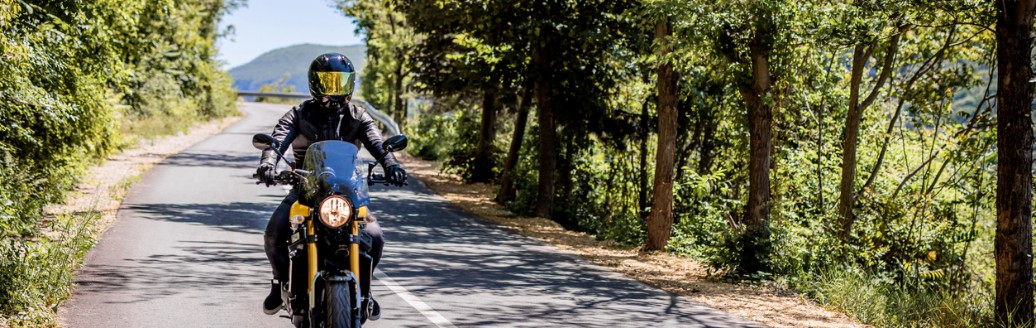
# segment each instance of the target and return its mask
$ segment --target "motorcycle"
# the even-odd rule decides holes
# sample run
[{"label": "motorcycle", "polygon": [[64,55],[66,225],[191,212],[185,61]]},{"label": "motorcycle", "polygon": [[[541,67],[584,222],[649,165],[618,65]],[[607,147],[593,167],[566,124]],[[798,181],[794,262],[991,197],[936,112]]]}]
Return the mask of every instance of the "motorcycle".
[{"label": "motorcycle", "polygon": [[[365,180],[357,168],[359,148],[354,144],[342,141],[320,141],[309,146],[301,169],[296,168],[296,163],[287,162],[292,169],[279,172],[275,179],[276,183],[293,185],[299,192],[299,199],[291,206],[289,218],[292,232],[288,241],[290,265],[288,284],[282,286],[282,296],[288,316],[296,327],[359,328],[367,320],[361,313],[361,296],[367,293],[361,289],[361,279],[370,279],[371,272],[361,272],[360,256],[370,259],[371,238],[361,233],[367,223],[374,222],[368,211],[369,198],[367,186],[378,184],[389,184],[384,174],[374,173],[375,162],[369,164]],[[277,162],[285,160],[277,140],[268,134],[256,134],[253,138],[253,146],[261,150],[273,149],[277,155]],[[408,141],[404,135],[396,135],[382,142],[383,151],[392,152],[404,149]]]}]

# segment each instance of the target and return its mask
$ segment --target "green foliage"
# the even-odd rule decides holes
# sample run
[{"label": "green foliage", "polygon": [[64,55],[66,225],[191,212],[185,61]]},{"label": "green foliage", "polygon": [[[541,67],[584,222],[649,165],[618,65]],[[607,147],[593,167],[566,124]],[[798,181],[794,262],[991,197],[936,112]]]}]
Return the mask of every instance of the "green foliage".
[{"label": "green foliage", "polygon": [[[882,326],[957,326],[989,323],[994,225],[995,145],[992,96],[995,92],[991,4],[968,0],[931,2],[901,1],[806,2],[779,0],[751,1],[560,1],[547,3],[520,1],[408,1],[401,5],[419,51],[407,67],[419,98],[433,103],[420,111],[418,133],[445,136],[426,140],[419,147],[430,158],[438,158],[463,175],[476,139],[474,105],[443,105],[491,86],[510,91],[544,85],[554,110],[559,131],[553,153],[539,154],[539,122],[530,121],[514,173],[517,198],[505,205],[520,215],[531,215],[536,204],[540,169],[556,171],[554,220],[569,228],[634,246],[644,242],[649,200],[655,159],[655,67],[672,62],[681,78],[674,187],[674,227],[668,250],[704,260],[718,275],[739,275],[750,262],[764,263],[765,269],[742,278],[778,280],[867,322]],[[747,229],[746,206],[749,189],[750,136],[746,97],[756,93],[773,112],[774,150],[770,155],[769,223],[760,230]],[[873,102],[862,111],[855,168],[852,234],[837,238],[843,220],[838,213],[844,137],[851,101],[864,102],[872,95]],[[663,58],[657,50],[666,43],[653,39],[655,25],[663,21],[672,22],[671,53]],[[878,83],[887,52],[893,52],[887,84]],[[852,79],[853,58],[862,58],[863,76],[857,84]],[[557,167],[539,168],[539,156],[557,156]],[[755,73],[763,71],[772,83],[759,87]],[[440,107],[466,113],[443,118]],[[495,143],[510,141],[511,133],[500,133]],[[514,112],[501,114],[500,122],[511,122]],[[372,30],[392,26],[382,22],[367,25]],[[551,55],[546,63],[534,60],[544,53]],[[510,98],[503,107],[516,107]]]},{"label": "green foliage", "polygon": [[954,292],[943,289],[900,284],[883,275],[870,273],[854,267],[844,267],[821,271],[818,281],[798,288],[821,303],[847,313],[851,313],[863,323],[881,327],[994,327],[992,320],[992,290],[984,288],[968,291],[968,293]]},{"label": "green foliage", "polygon": [[0,279],[0,322],[11,326],[57,326],[54,316],[61,301],[71,295],[76,270],[81,260],[94,243],[90,231],[92,224],[100,217],[100,213],[90,212],[67,217],[60,217],[50,223],[50,229],[59,233],[60,239],[29,240],[8,238],[0,241],[0,274],[5,279]]},{"label": "green foliage", "polygon": [[[14,324],[32,324],[47,320],[68,291],[75,267],[89,243],[88,223],[82,218],[59,219],[68,229],[44,226],[44,206],[63,200],[66,190],[71,190],[86,165],[101,159],[127,142],[123,135],[146,137],[182,130],[195,120],[226,116],[234,112],[230,81],[214,59],[218,19],[237,3],[218,0],[164,1],[59,1],[27,2],[6,0],[0,2],[0,74],[0,131],[0,272],[0,318],[17,318]],[[40,229],[50,229],[63,238],[52,239],[41,234]]]},{"label": "green foliage", "polygon": [[[296,86],[287,84],[286,81],[291,75],[286,74],[276,81],[260,86],[257,92],[270,93],[296,93]],[[294,104],[298,102],[296,100],[277,97],[256,97],[255,102],[266,103]]]},{"label": "green foliage", "polygon": [[402,127],[406,126],[408,108],[403,98],[413,84],[412,77],[409,71],[412,67],[412,54],[417,37],[407,19],[400,10],[396,1],[344,0],[336,0],[337,7],[356,21],[357,31],[365,35],[366,56],[364,69],[361,76],[360,93],[367,102],[387,113]]},{"label": "green foliage", "polygon": [[456,174],[467,181],[470,181],[475,170],[476,150],[478,142],[480,125],[477,115],[460,110],[447,113],[451,115],[450,119],[453,129],[453,134],[449,135],[448,149],[446,159],[443,163],[443,171]]},{"label": "green foliage", "polygon": [[422,115],[416,125],[409,125],[404,127],[405,133],[409,138],[410,142],[408,153],[413,154],[425,160],[441,160],[445,159],[452,144],[450,137],[456,135],[455,131],[456,125],[455,121],[455,116],[444,114],[438,115]]}]

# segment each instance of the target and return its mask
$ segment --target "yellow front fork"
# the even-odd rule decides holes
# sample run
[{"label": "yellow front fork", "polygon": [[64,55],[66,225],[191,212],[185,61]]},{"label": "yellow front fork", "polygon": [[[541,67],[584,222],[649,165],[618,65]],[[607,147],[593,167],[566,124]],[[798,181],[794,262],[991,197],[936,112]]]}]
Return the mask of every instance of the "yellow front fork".
[{"label": "yellow front fork", "polygon": [[[360,258],[359,253],[359,244],[355,242],[350,244],[350,253],[349,258],[351,271],[359,284],[360,278],[360,267],[359,262]],[[351,232],[354,237],[358,238],[359,234],[359,225],[358,221],[353,220],[351,228]]]},{"label": "yellow front fork", "polygon": [[306,230],[307,238],[308,276],[307,285],[307,294],[312,295],[312,285],[317,273],[317,249],[314,236],[315,233],[313,221],[309,220],[307,223],[307,232]]},{"label": "yellow front fork", "polygon": [[[359,242],[350,243],[350,268],[357,282],[357,286],[362,286],[361,282],[360,267]],[[351,232],[352,236],[358,240],[360,235],[359,230],[359,221],[365,221],[368,214],[368,210],[366,206],[362,206],[357,209],[357,220],[352,221]]]}]

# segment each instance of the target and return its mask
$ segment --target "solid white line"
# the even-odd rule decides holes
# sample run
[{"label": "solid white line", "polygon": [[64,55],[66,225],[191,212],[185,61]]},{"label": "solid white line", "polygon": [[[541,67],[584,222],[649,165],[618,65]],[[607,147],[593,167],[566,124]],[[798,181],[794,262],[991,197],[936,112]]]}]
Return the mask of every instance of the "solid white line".
[{"label": "solid white line", "polygon": [[404,287],[397,283],[380,270],[375,270],[374,275],[377,279],[376,281],[380,282],[417,310],[434,324],[441,328],[457,328],[452,323],[425,303],[412,294]]}]

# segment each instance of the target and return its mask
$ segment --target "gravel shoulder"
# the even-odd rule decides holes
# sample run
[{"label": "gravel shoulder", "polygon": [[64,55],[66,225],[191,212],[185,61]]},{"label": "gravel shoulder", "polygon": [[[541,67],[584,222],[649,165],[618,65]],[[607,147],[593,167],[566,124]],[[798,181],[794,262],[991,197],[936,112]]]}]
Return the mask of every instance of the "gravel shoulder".
[{"label": "gravel shoulder", "polygon": [[423,183],[455,205],[476,216],[501,225],[519,233],[547,242],[568,253],[576,255],[652,286],[740,317],[775,327],[862,327],[866,326],[841,313],[829,310],[789,290],[775,286],[757,286],[719,282],[712,280],[703,264],[692,259],[664,253],[642,253],[636,248],[624,247],[608,241],[599,241],[591,235],[566,230],[553,221],[536,217],[518,217],[491,200],[495,192],[494,186],[487,184],[465,184],[459,177],[441,172],[440,166],[437,162],[421,160],[406,154],[400,154],[400,159],[411,173],[420,179]]}]

